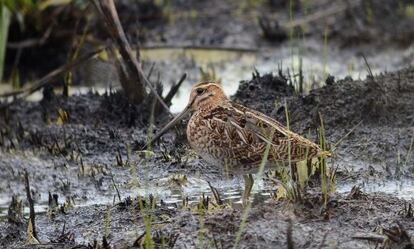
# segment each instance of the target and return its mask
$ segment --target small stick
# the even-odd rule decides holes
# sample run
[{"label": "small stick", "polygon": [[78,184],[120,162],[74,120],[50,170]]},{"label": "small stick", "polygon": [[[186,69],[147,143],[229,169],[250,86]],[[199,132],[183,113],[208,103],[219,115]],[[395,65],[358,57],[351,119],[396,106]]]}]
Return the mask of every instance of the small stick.
[{"label": "small stick", "polygon": [[289,217],[287,229],[287,248],[290,249],[294,249],[294,245],[292,233],[292,221]]},{"label": "small stick", "polygon": [[367,67],[368,72],[372,80],[375,81],[374,76],[373,74],[370,66],[365,55],[363,53],[362,56]]},{"label": "small stick", "polygon": [[44,45],[46,43],[52,32],[54,25],[51,25],[44,33],[41,38],[31,38],[23,41],[17,42],[10,42],[6,44],[7,48],[12,49],[20,49],[32,47],[36,47]]},{"label": "small stick", "polygon": [[322,249],[325,243],[328,233],[328,231],[326,231],[323,236],[322,239],[321,243],[318,248],[318,249]]},{"label": "small stick", "polygon": [[165,104],[164,100],[160,97],[155,88],[149,81],[145,75],[142,68],[139,59],[139,48],[138,51],[138,55],[137,57],[133,55],[132,50],[122,26],[113,0],[104,0],[95,2],[95,0],[91,0],[97,9],[102,15],[109,28],[109,32],[112,37],[118,44],[120,50],[119,50],[129,70],[139,77],[137,78],[142,80],[145,84],[152,92],[157,99],[169,115],[173,116],[169,109],[169,107]]},{"label": "small stick", "polygon": [[176,84],[172,85],[171,89],[170,90],[165,98],[165,103],[168,105],[170,105],[172,99],[178,91],[180,87],[186,78],[187,77],[187,73],[184,73],[181,77],[179,81]]},{"label": "small stick", "polygon": [[150,69],[147,75],[147,77],[149,80],[151,76],[155,66],[155,62],[154,61],[151,65]]},{"label": "small stick", "polygon": [[5,98],[20,95],[23,97],[17,98],[10,102],[5,104],[5,106],[0,106],[1,107],[9,106],[18,100],[26,97],[30,95],[48,84],[54,84],[51,81],[58,77],[60,75],[87,61],[94,56],[102,51],[103,51],[104,47],[100,49],[96,50],[88,53],[71,62],[60,67],[56,69],[49,73],[45,76],[33,83],[33,85],[25,89],[15,91],[2,94],[0,94],[0,99],[1,97]]},{"label": "small stick", "polygon": [[227,52],[237,52],[254,53],[259,51],[259,49],[255,48],[234,47],[222,46],[207,46],[187,45],[152,45],[148,46],[141,46],[142,50],[146,50],[167,49],[172,49],[193,50],[217,50]]},{"label": "small stick", "polygon": [[33,238],[34,237],[37,241],[38,239],[35,223],[35,217],[34,202],[32,198],[30,189],[28,173],[26,169],[24,172],[24,174],[25,186],[27,198],[29,205],[29,218],[32,225]]},{"label": "small stick", "polygon": [[121,196],[118,188],[115,182],[113,175],[111,175],[111,179],[114,187],[117,193],[117,196],[119,200],[120,203],[121,201]]}]

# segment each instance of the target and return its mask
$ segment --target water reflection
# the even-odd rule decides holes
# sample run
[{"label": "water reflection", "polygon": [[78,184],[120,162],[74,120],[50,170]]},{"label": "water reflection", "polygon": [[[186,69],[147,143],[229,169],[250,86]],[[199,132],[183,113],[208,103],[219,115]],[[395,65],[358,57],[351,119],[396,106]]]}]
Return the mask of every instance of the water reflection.
[{"label": "water reflection", "polygon": [[[155,63],[156,72],[152,74],[151,81],[160,80],[165,85],[166,93],[172,83],[178,80],[185,71],[189,76],[172,102],[171,111],[176,112],[181,111],[188,101],[188,94],[193,83],[200,79],[200,69],[205,69],[213,70],[217,78],[221,81],[226,94],[231,95],[235,93],[241,80],[250,79],[252,72],[256,69],[261,73],[273,72],[277,73],[280,67],[286,74],[297,75],[301,67],[304,77],[305,90],[323,85],[328,73],[339,79],[349,76],[355,79],[366,77],[367,69],[361,56],[354,50],[343,50],[333,47],[325,48],[319,43],[312,41],[306,41],[299,50],[283,46],[253,50],[178,48],[152,48],[142,49],[141,56],[148,70],[149,65]],[[70,90],[72,95],[88,92],[91,88],[100,93],[104,93],[106,89],[119,87],[118,77],[114,76],[114,67],[103,61],[95,59],[82,66],[75,75],[79,75],[81,86],[72,86]],[[366,55],[374,75],[386,71],[394,70],[414,64],[414,45],[405,49],[389,48]],[[41,91],[30,96],[29,100],[35,101],[41,99]],[[10,85],[0,84],[0,93],[10,91]]]},{"label": "water reflection", "polygon": [[[161,182],[168,182],[167,178],[158,180],[156,184],[149,184],[146,188],[142,188],[137,191],[130,191],[123,192],[123,197],[130,196],[146,196],[153,195],[158,201],[161,200],[170,208],[174,208],[182,206],[183,200],[188,198],[188,203],[191,207],[200,202],[200,199],[203,195],[212,198],[212,194],[209,185],[207,181],[197,178],[189,177],[187,184],[180,187],[176,186],[172,187],[167,184],[158,184]],[[368,193],[381,193],[391,195],[395,197],[407,200],[414,200],[414,182],[410,179],[402,179],[398,180],[370,181],[340,184],[337,185],[337,193],[342,194],[347,194],[356,185],[360,185],[363,192]],[[239,207],[242,203],[242,195],[243,191],[240,179],[230,179],[226,180],[213,182],[212,184],[219,192],[221,199],[234,207]],[[276,190],[275,186],[268,182],[256,178],[254,187],[253,187],[251,200],[257,203],[268,202],[272,200],[271,194]],[[105,196],[91,196],[87,199],[75,199],[75,207],[82,207],[94,205],[112,205],[114,200],[113,196],[109,195]],[[0,217],[5,217],[7,214],[7,209],[12,199],[6,196],[0,196]],[[44,195],[36,204],[35,209],[36,213],[43,213],[47,212],[48,207],[46,199]],[[26,216],[29,212],[29,210],[26,206],[23,211]],[[63,196],[60,205],[66,200]]]}]

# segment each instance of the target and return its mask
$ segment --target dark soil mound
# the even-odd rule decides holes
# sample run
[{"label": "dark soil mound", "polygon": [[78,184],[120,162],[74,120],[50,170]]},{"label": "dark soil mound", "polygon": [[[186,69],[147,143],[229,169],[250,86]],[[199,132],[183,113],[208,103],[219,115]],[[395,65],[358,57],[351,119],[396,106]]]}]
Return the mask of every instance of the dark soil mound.
[{"label": "dark soil mound", "polygon": [[[361,123],[338,147],[337,153],[345,157],[353,157],[353,161],[358,160],[373,162],[376,170],[380,171],[384,170],[391,174],[396,172],[395,166],[399,164],[409,165],[411,170],[414,156],[410,151],[411,140],[414,123],[414,68],[410,68],[391,73],[387,73],[361,80],[345,79],[312,91],[304,96],[293,93],[293,89],[282,78],[270,75],[265,75],[261,77],[255,77],[251,80],[242,82],[238,92],[234,95],[234,100],[242,103],[252,108],[263,112],[285,123],[286,115],[283,107],[286,100],[291,129],[301,134],[306,134],[310,133],[313,138],[316,134],[315,130],[320,126],[320,115],[323,120],[328,140],[332,145],[343,139],[346,134],[358,124]],[[400,152],[407,156],[403,161],[399,161],[397,156]]]},{"label": "dark soil mound", "polygon": [[269,115],[270,115],[276,106],[276,101],[280,102],[283,98],[290,97],[294,95],[294,88],[288,85],[287,80],[282,76],[275,76],[271,74],[267,74],[260,76],[257,72],[250,81],[242,81],[237,92],[232,99],[246,106],[255,107],[253,108]]},{"label": "dark soil mound", "polygon": [[269,115],[274,114],[277,119],[285,120],[285,112],[275,111],[275,107],[282,106],[286,99],[291,125],[302,130],[309,128],[316,128],[320,125],[319,112],[322,117],[327,129],[352,126],[361,121],[370,125],[412,126],[414,122],[414,67],[393,73],[382,74],[373,78],[369,77],[365,80],[353,80],[348,78],[312,91],[307,95],[303,96],[294,93],[294,90],[283,77],[267,74],[263,76],[255,76],[249,81],[243,81],[233,99],[245,105],[261,111]]},{"label": "dark soil mound", "polygon": [[[55,96],[47,90],[44,90],[44,99],[39,102],[28,102],[24,101],[10,106],[3,111],[4,118],[0,119],[0,147],[6,148],[17,148],[24,149],[42,147],[47,148],[65,156],[74,150],[80,152],[101,154],[105,152],[115,152],[120,145],[123,149],[127,143],[137,149],[141,149],[147,138],[146,132],[150,122],[151,108],[150,97],[140,105],[130,104],[122,92],[110,92],[100,95],[90,92],[88,94],[71,96],[67,98]],[[157,125],[159,121],[157,120],[153,123]],[[160,115],[161,118],[167,115]]]},{"label": "dark soil mound", "polygon": [[413,6],[411,0],[398,1],[379,0],[375,1],[360,1],[355,7],[347,9],[343,15],[339,15],[337,19],[329,29],[331,30],[330,35],[333,38],[338,38],[340,42],[343,46],[358,45],[358,43],[377,43],[382,44],[391,42],[395,44],[406,45],[411,44],[414,39],[414,21],[410,10]]}]

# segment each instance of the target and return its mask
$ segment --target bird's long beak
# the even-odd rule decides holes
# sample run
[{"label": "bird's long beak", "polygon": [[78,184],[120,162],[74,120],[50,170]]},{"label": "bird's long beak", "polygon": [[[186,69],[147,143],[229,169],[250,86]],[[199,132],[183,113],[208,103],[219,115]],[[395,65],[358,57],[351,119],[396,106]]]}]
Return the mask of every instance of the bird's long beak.
[{"label": "bird's long beak", "polygon": [[149,140],[143,148],[143,150],[146,149],[152,144],[156,141],[166,132],[172,127],[179,121],[184,117],[191,112],[191,104],[190,104],[186,106],[185,109],[172,120],[166,125],[153,137]]}]

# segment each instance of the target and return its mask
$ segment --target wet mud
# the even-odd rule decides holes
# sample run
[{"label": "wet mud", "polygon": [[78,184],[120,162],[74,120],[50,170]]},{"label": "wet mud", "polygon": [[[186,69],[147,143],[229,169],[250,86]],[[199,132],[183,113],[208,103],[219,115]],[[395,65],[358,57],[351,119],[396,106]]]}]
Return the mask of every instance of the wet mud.
[{"label": "wet mud", "polygon": [[[317,142],[322,120],[328,148],[334,153],[328,164],[336,170],[337,189],[323,206],[318,183],[311,184],[300,202],[277,200],[275,186],[262,179],[255,179],[252,206],[246,223],[242,225],[243,211],[240,199],[243,186],[241,176],[227,176],[221,168],[207,164],[190,149],[185,139],[185,120],[147,151],[142,149],[148,138],[158,131],[170,118],[164,113],[153,118],[151,100],[139,106],[129,104],[122,93],[117,90],[107,90],[103,95],[92,92],[67,97],[55,96],[52,89],[43,89],[43,98],[40,102],[20,101],[0,110],[0,248],[141,248],[149,235],[155,248],[233,248],[237,240],[241,248],[412,248],[414,230],[412,180],[414,169],[414,67],[407,68],[359,79],[328,77],[323,87],[311,86],[309,93],[303,93],[293,86],[292,77],[284,72],[261,74],[254,72],[252,77],[241,82],[232,100],[262,112],[289,126],[291,130]],[[309,13],[326,14],[335,1],[292,1],[293,7],[282,1],[266,1],[260,6],[243,6],[227,1],[198,1],[190,7],[181,1],[172,1],[170,5],[161,9],[150,0],[145,6],[130,6],[129,1],[118,1],[121,21],[131,42],[140,41],[144,47],[219,47],[259,49],[269,65],[278,64],[268,53],[278,46],[288,46],[290,29],[283,28],[289,23],[289,7],[293,10],[294,20],[303,18]],[[311,42],[306,49],[318,53],[324,45],[315,49],[312,43],[325,44],[326,40],[335,47],[350,48],[349,53],[374,54],[384,47],[407,47],[413,42],[412,2],[408,1],[360,1],[348,10],[293,28],[293,38],[309,38]],[[42,75],[66,61],[70,44],[57,42],[53,50],[44,54],[50,43],[41,45],[35,55],[28,50],[22,52],[22,79]],[[28,245],[28,208],[23,175],[28,171],[31,191],[35,204],[37,233],[41,245]],[[173,65],[167,60],[159,64],[180,75],[167,76],[168,81],[174,81],[189,67],[191,81],[199,70],[192,61]],[[29,68],[38,56],[55,59],[35,68]],[[9,49],[6,71],[9,75],[16,51]],[[95,81],[74,72],[75,84]],[[106,39],[104,29],[92,21],[91,26],[96,27],[97,38]],[[100,69],[102,81],[112,81],[110,69]],[[408,51],[396,65],[413,63]],[[221,199],[216,200],[210,185],[217,189]],[[30,38],[17,34],[16,40]],[[395,192],[394,184],[400,184]],[[237,237],[242,226],[244,231]]]},{"label": "wet mud", "polygon": [[[364,80],[353,80],[349,77],[336,81],[332,77],[326,86],[316,89],[305,95],[295,94],[283,75],[269,75],[257,76],[253,80],[242,82],[238,92],[234,95],[234,100],[270,115],[286,124],[286,108],[291,129],[301,134],[307,134],[316,139],[316,131],[321,125],[322,120],[328,144],[336,153],[340,170],[355,171],[371,175],[394,176],[411,175],[413,171],[413,156],[411,152],[414,118],[414,104],[413,100],[414,88],[413,82],[414,72],[412,67],[395,72],[382,74],[373,77],[369,76]],[[262,101],[256,102],[257,98]]]},{"label": "wet mud", "polygon": [[[1,120],[1,177],[2,215],[0,244],[4,247],[20,248],[25,246],[27,234],[27,218],[10,221],[6,211],[11,202],[12,194],[25,201],[23,170],[27,170],[30,176],[32,193],[38,212],[36,223],[40,241],[50,248],[79,248],[95,245],[110,245],[116,248],[127,246],[140,246],[144,241],[146,218],[151,217],[151,236],[154,243],[161,247],[162,243],[175,248],[231,248],[235,242],[244,210],[236,200],[226,199],[223,204],[217,205],[209,188],[194,192],[184,192],[186,187],[197,184],[194,179],[212,183],[224,197],[223,173],[220,169],[206,164],[188,149],[183,134],[184,124],[165,136],[149,155],[141,150],[148,136],[148,132],[153,133],[165,123],[167,118],[159,119],[150,127],[150,112],[128,104],[121,93],[109,92],[103,96],[92,93],[84,95],[45,99],[40,102],[19,102],[2,111],[5,118]],[[331,163],[338,168],[337,185],[355,183],[359,180],[409,177],[413,171],[413,155],[409,150],[413,134],[414,68],[408,68],[397,72],[387,73],[363,80],[338,80],[304,95],[295,92],[283,75],[254,75],[253,79],[242,82],[233,100],[272,116],[285,124],[286,120],[285,109],[287,105],[291,129],[314,140],[320,123],[319,112],[323,118],[327,142],[331,146],[341,139]],[[324,209],[321,203],[321,196],[311,189],[300,203],[277,201],[269,195],[256,194],[240,243],[240,248],[262,248],[294,246],[294,248],[336,247],[341,248],[371,248],[376,245],[406,248],[411,245],[412,201],[373,191],[366,193],[357,187],[350,191],[333,194]],[[57,205],[50,205],[49,193],[58,195]],[[238,175],[224,181],[239,187]],[[138,200],[140,196],[153,208],[145,209]],[[161,190],[151,192],[155,186]],[[178,196],[172,202],[170,196]]]}]

